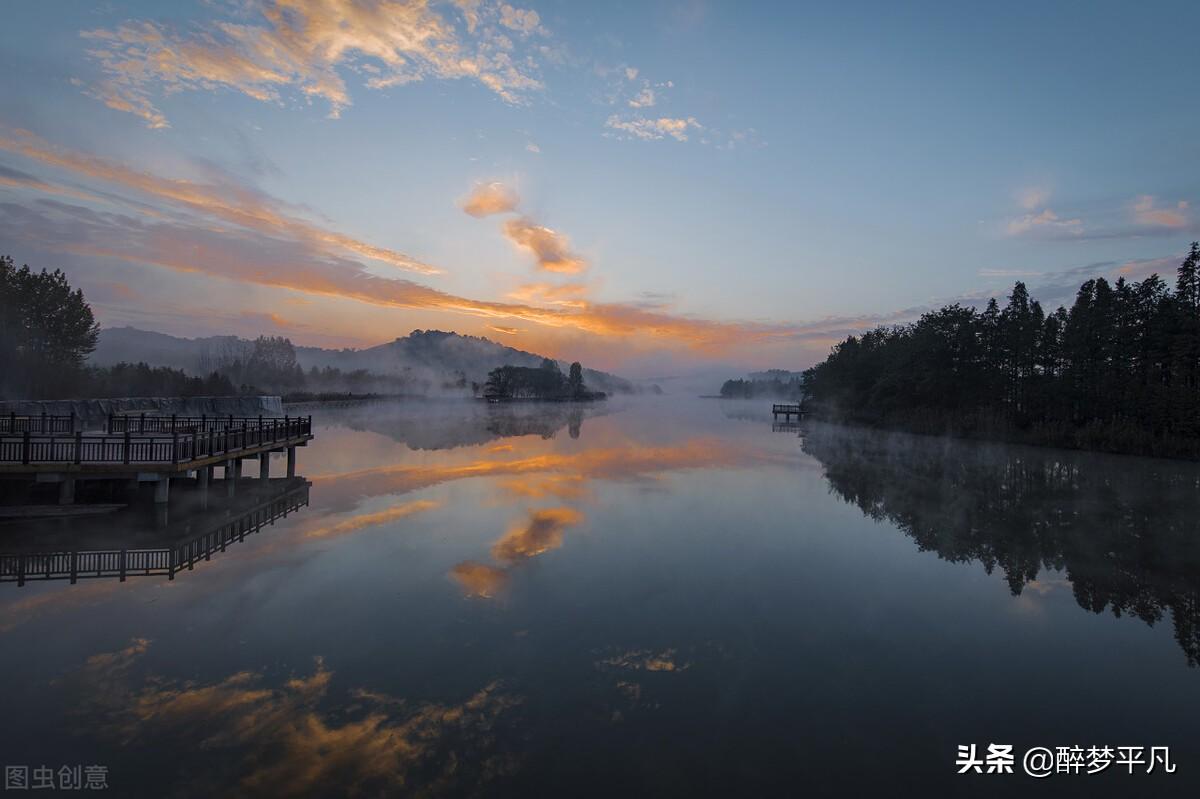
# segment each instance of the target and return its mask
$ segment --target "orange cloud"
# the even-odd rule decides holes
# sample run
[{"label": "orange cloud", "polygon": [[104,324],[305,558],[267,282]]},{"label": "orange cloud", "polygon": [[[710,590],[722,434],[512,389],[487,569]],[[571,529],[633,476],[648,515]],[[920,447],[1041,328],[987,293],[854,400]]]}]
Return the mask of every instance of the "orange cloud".
[{"label": "orange cloud", "polygon": [[763,456],[716,439],[694,439],[677,445],[647,446],[628,444],[573,453],[554,452],[512,459],[488,458],[453,464],[421,466],[394,464],[342,473],[319,474],[310,478],[314,485],[346,491],[358,497],[407,492],[464,479],[501,476],[516,477],[538,474],[561,475],[578,484],[581,491],[585,481],[596,479],[624,480],[643,478],[667,471],[718,467],[745,464]]},{"label": "orange cloud", "polygon": [[557,285],[548,283],[523,284],[507,294],[508,297],[517,301],[577,308],[586,308],[587,304],[583,299],[588,287],[581,284],[565,284]]},{"label": "orange cloud", "polygon": [[520,703],[520,698],[504,692],[496,681],[452,704],[414,702],[360,687],[347,692],[354,701],[334,701],[338,714],[323,711],[334,677],[319,656],[313,672],[271,683],[262,672],[240,671],[215,681],[180,681],[154,674],[138,679],[142,670],[134,668],[148,651],[149,642],[138,638],[123,650],[97,655],[62,680],[62,688],[87,698],[87,712],[98,714],[102,731],[120,741],[167,736],[180,737],[187,749],[200,752],[216,744],[229,750],[224,778],[233,777],[237,784],[219,788],[200,775],[195,786],[204,795],[275,796],[344,795],[363,785],[375,786],[388,795],[404,794],[423,780],[454,793],[478,793],[488,777],[486,771],[464,770],[460,764],[474,757],[488,758],[494,747],[494,729],[502,714]]},{"label": "orange cloud", "polygon": [[582,522],[584,518],[583,514],[576,510],[568,507],[559,507],[533,511],[526,522],[513,527],[493,545],[491,552],[493,558],[501,562],[511,564],[561,547],[565,530]]},{"label": "orange cloud", "polygon": [[533,74],[534,48],[528,53],[517,53],[515,42],[490,22],[526,33],[543,33],[537,13],[506,6],[459,4],[466,31],[421,0],[268,0],[255,6],[263,15],[260,24],[218,21],[187,36],[152,22],[128,22],[114,29],[88,31],[81,35],[94,44],[88,54],[100,64],[106,78],[88,92],[111,108],[140,116],[152,129],[169,127],[167,118],[153,103],[154,93],[170,94],[184,90],[231,89],[263,102],[281,102],[283,89],[293,88],[306,98],[319,97],[329,102],[331,118],[352,102],[338,69],[351,65],[372,76],[366,82],[367,88],[380,89],[427,79],[473,79],[510,103],[519,103],[524,95],[543,86]]},{"label": "orange cloud", "polygon": [[505,222],[504,234],[515,244],[533,254],[539,268],[547,271],[571,274],[581,272],[587,268],[587,262],[581,257],[571,252],[568,237],[549,228],[535,224],[525,216]]},{"label": "orange cloud", "polygon": [[461,208],[468,214],[477,218],[481,218],[489,215],[510,212],[515,210],[519,203],[519,196],[511,189],[498,182],[477,185],[470,195],[462,201]]},{"label": "orange cloud", "polygon": [[363,529],[399,520],[414,514],[436,509],[441,506],[440,502],[428,500],[418,500],[398,505],[381,511],[357,515],[344,521],[305,532],[305,538],[333,538],[348,535]]},{"label": "orange cloud", "polygon": [[452,568],[450,575],[467,591],[468,595],[486,598],[493,598],[502,591],[509,581],[509,573],[503,569],[473,561],[463,561]]},{"label": "orange cloud", "polygon": [[[107,257],[262,286],[289,289],[310,295],[347,299],[386,308],[425,309],[490,319],[529,322],[551,329],[572,330],[603,337],[621,337],[629,344],[651,347],[682,346],[710,354],[817,334],[827,337],[838,319],[803,325],[719,321],[674,314],[634,304],[598,303],[565,299],[581,289],[565,286],[542,294],[559,308],[480,300],[457,296],[406,280],[378,275],[343,255],[343,251],[429,274],[441,271],[398,252],[377,247],[285,214],[281,202],[247,186],[164,178],[91,155],[53,147],[29,132],[0,130],[0,149],[94,180],[141,192],[190,212],[233,224],[219,227],[206,220],[163,219],[153,224],[121,215],[57,203],[41,203],[38,208],[0,209],[0,237],[34,243],[50,250],[95,257]],[[584,261],[570,252],[564,237],[524,220],[513,231],[546,267],[564,271],[583,268]]]},{"label": "orange cloud", "polygon": [[580,475],[555,475],[539,478],[520,478],[500,483],[501,487],[517,496],[539,499],[551,496],[567,499],[578,499],[586,494],[586,479]]}]

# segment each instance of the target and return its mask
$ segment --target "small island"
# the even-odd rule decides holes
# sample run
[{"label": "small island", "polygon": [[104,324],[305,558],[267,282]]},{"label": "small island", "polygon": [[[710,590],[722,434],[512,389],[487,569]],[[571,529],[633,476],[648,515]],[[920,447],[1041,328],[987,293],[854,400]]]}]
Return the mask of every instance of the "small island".
[{"label": "small island", "polygon": [[516,400],[570,402],[597,401],[607,399],[605,392],[589,390],[583,381],[583,369],[578,361],[572,363],[565,376],[555,360],[546,357],[539,367],[525,367],[506,365],[491,370],[483,387],[483,398],[490,402],[503,402]]}]

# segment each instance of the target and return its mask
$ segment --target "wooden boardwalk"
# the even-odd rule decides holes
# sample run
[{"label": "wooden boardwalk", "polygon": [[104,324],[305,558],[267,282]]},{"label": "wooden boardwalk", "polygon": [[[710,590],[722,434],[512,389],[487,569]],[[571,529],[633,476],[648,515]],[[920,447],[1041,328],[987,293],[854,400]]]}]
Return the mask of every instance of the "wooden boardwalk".
[{"label": "wooden boardwalk", "polygon": [[173,580],[176,572],[193,569],[198,562],[210,560],[213,554],[225,551],[230,544],[244,541],[246,536],[257,532],[309,504],[309,485],[306,481],[243,511],[234,519],[224,520],[202,534],[171,545],[159,547],[0,553],[0,582],[15,582],[20,586],[29,581],[68,580],[73,583],[80,579],[97,578],[114,578],[123,581],[130,576],[148,576],[161,575]]},{"label": "wooden boardwalk", "polygon": [[[166,502],[169,479],[197,472],[205,487],[214,467],[221,466],[239,476],[243,459],[258,459],[262,478],[269,475],[269,456],[275,452],[288,452],[288,476],[295,475],[295,451],[313,438],[311,417],[174,417],[116,416],[109,418],[108,429],[119,434],[88,434],[78,431],[64,435],[35,433],[26,428],[19,434],[0,435],[0,479],[21,479],[39,482],[60,482],[63,487],[60,503],[73,503],[75,479],[135,479],[141,482],[160,482],[155,501]],[[16,417],[15,428],[28,427],[36,417]]]}]

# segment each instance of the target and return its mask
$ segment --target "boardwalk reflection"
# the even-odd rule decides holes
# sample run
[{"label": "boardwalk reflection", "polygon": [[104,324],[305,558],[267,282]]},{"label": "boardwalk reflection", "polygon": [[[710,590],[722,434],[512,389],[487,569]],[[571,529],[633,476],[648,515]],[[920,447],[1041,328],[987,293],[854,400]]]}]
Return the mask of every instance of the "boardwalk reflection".
[{"label": "boardwalk reflection", "polygon": [[122,581],[131,576],[164,576],[172,580],[179,571],[191,571],[199,561],[208,561],[215,555],[308,505],[310,483],[302,477],[241,482],[240,494],[223,503],[214,503],[207,509],[179,515],[163,527],[135,508],[109,517],[64,525],[41,524],[6,534],[0,556],[0,582],[15,582],[19,587],[29,581],[111,578]]},{"label": "boardwalk reflection", "polygon": [[1195,464],[865,432],[817,426],[804,435],[803,450],[821,461],[833,491],[871,518],[890,521],[915,540],[918,547],[953,562],[978,562],[989,572],[999,567],[1014,594],[1045,587],[1037,578],[1043,570],[1064,572],[1078,605],[1097,614],[1109,608],[1115,616],[1132,615],[1153,626],[1170,613],[1176,638],[1191,665],[1200,664],[1200,466]]}]

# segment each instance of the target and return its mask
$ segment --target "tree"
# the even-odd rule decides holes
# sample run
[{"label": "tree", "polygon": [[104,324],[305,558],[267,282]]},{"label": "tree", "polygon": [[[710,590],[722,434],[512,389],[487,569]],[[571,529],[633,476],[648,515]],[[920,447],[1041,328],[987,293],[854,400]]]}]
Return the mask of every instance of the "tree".
[{"label": "tree", "polygon": [[34,272],[26,265],[16,270],[11,256],[0,256],[0,360],[13,366],[0,375],[3,391],[33,398],[53,395],[75,382],[84,361],[97,345],[99,327],[81,290],[72,288],[62,270]]},{"label": "tree", "polygon": [[568,393],[572,399],[578,399],[582,397],[586,391],[583,379],[582,368],[581,363],[576,361],[570,364],[567,382]]}]

